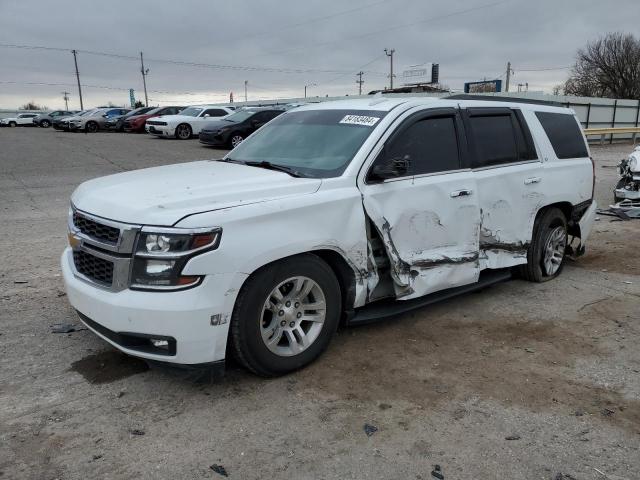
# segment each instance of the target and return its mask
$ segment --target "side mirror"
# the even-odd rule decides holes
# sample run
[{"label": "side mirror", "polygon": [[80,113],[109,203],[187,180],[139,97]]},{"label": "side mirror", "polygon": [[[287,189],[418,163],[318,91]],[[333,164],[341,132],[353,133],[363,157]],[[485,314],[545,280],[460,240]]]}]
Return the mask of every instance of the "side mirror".
[{"label": "side mirror", "polygon": [[102,117],[105,118],[109,118],[109,117],[107,114],[103,114]]},{"label": "side mirror", "polygon": [[205,118],[209,118],[210,116],[210,114],[204,114],[203,117]]},{"label": "side mirror", "polygon": [[383,180],[400,177],[406,175],[410,166],[410,161],[407,155],[406,157],[395,157],[390,160],[374,165],[372,172],[373,178],[379,180]]}]

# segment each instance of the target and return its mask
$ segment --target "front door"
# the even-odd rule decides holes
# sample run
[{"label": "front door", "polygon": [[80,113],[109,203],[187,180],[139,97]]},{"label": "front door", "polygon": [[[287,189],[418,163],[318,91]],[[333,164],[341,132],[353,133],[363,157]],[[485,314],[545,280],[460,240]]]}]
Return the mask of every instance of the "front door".
[{"label": "front door", "polygon": [[[386,141],[384,147],[367,172],[360,186],[365,210],[382,239],[391,264],[391,273],[397,298],[406,299],[415,298],[440,290],[476,282],[479,275],[479,231],[480,215],[475,179],[467,164],[466,145],[458,109],[447,108],[426,110],[408,115]],[[386,172],[382,179],[379,172]],[[394,169],[398,177],[392,177]]]}]

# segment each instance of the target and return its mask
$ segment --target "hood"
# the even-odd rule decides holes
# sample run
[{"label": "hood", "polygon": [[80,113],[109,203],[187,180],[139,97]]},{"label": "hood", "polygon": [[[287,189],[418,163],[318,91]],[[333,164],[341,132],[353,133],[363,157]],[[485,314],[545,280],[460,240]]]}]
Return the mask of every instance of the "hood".
[{"label": "hood", "polygon": [[317,191],[322,181],[318,179],[292,177],[285,173],[237,164],[209,160],[157,167],[116,174],[88,181],[80,185],[72,195],[72,203],[80,210],[109,219],[136,224],[171,226],[187,215],[299,195],[310,194]]},{"label": "hood", "polygon": [[211,131],[216,130],[224,126],[229,126],[237,124],[238,122],[223,120],[223,118],[218,119],[210,121],[203,126],[202,131]]}]

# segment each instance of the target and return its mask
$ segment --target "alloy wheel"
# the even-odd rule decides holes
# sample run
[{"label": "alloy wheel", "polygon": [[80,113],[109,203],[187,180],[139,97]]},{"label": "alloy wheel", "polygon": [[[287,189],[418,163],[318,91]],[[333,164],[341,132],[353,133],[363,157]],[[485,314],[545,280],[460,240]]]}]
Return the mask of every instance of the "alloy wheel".
[{"label": "alloy wheel", "polygon": [[566,233],[564,227],[558,226],[551,230],[546,241],[543,252],[543,264],[546,274],[550,276],[554,275],[558,270],[563,262],[566,246]]}]

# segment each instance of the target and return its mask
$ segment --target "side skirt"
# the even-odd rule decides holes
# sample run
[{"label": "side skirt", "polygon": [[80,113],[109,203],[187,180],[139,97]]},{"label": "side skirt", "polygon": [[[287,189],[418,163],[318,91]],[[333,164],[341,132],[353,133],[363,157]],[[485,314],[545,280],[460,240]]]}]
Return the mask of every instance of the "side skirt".
[{"label": "side skirt", "polygon": [[404,301],[392,300],[383,300],[366,305],[356,310],[353,315],[346,321],[346,326],[354,326],[368,324],[410,311],[444,300],[463,294],[475,291],[484,288],[493,284],[508,280],[512,278],[511,269],[490,270],[485,270],[481,272],[478,282],[462,286],[439,291],[419,298]]}]

